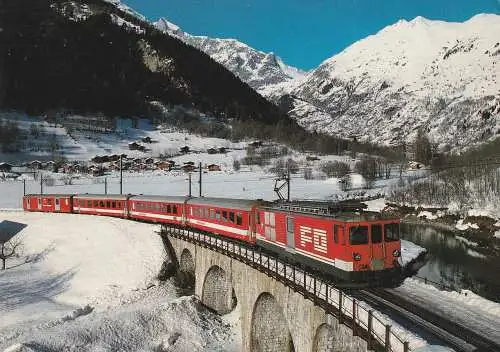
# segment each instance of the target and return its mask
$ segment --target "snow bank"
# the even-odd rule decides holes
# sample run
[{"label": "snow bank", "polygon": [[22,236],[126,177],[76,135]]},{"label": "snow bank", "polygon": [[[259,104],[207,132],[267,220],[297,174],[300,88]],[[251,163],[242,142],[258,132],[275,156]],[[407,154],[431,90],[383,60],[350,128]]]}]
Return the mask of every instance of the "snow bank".
[{"label": "snow bank", "polygon": [[401,240],[401,254],[400,263],[403,267],[415,259],[423,253],[427,251],[426,249],[413,243],[409,241],[403,240]]},{"label": "snow bank", "polygon": [[0,219],[24,223],[28,225],[18,236],[24,241],[24,252],[20,259],[7,262],[8,270],[0,274],[0,350],[15,351],[64,350],[95,351],[100,350],[153,350],[198,351],[215,350],[237,351],[238,348],[225,348],[226,344],[231,345],[230,329],[222,320],[211,313],[201,310],[193,297],[177,298],[176,288],[171,284],[159,285],[155,278],[165,258],[162,240],[155,232],[158,226],[119,219],[81,215],[12,212],[0,212]]},{"label": "snow bank", "polygon": [[379,212],[383,210],[386,206],[386,202],[385,198],[381,198],[370,201],[363,202],[369,207],[365,210],[370,211]]},{"label": "snow bank", "polygon": [[475,229],[479,229],[479,227],[477,224],[473,224],[469,222],[467,223],[463,223],[463,219],[460,219],[455,226],[458,230],[464,231],[470,228]]}]

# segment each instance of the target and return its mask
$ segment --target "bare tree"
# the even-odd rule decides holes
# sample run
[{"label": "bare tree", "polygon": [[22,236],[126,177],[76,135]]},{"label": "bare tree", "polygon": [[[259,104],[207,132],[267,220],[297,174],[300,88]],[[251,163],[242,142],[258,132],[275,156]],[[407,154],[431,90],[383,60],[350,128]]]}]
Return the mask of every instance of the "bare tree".
[{"label": "bare tree", "polygon": [[6,270],[6,263],[7,259],[12,258],[18,256],[22,246],[22,241],[19,239],[11,238],[11,239],[5,242],[0,242],[0,260],[2,260],[2,270]]}]

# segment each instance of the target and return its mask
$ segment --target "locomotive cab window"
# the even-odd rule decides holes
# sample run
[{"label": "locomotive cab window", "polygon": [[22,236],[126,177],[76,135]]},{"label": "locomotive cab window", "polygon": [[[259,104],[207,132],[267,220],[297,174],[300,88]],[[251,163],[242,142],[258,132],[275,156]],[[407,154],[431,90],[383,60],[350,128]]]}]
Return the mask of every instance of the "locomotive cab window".
[{"label": "locomotive cab window", "polygon": [[371,228],[371,243],[375,244],[383,242],[382,241],[382,226],[380,225],[372,225]]},{"label": "locomotive cab window", "polygon": [[384,226],[385,234],[385,241],[388,242],[398,241],[400,239],[399,228],[399,224],[387,224]]},{"label": "locomotive cab window", "polygon": [[350,228],[350,237],[349,235],[351,245],[360,245],[367,244],[368,242],[368,227],[366,226],[356,226]]}]

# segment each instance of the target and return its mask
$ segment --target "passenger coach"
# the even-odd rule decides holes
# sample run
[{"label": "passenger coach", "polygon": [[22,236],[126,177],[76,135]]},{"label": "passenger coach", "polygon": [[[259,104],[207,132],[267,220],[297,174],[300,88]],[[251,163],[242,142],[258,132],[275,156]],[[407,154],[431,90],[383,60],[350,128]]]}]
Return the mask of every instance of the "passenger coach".
[{"label": "passenger coach", "polygon": [[128,217],[128,212],[127,201],[130,196],[122,195],[108,195],[86,194],[80,194],[73,197],[73,207],[74,213],[81,214],[101,215],[119,217]]}]

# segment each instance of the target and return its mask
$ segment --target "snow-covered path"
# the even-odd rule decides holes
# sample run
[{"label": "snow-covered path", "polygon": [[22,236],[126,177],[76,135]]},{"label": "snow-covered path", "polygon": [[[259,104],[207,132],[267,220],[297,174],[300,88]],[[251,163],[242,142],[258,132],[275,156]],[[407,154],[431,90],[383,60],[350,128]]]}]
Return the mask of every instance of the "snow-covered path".
[{"label": "snow-covered path", "polygon": [[199,309],[193,297],[178,297],[176,288],[170,283],[161,286],[155,279],[165,258],[162,241],[155,233],[157,226],[112,218],[74,215],[13,212],[0,212],[0,221],[7,220],[23,223],[28,225],[19,235],[24,244],[23,256],[7,262],[8,270],[0,273],[0,351],[76,350],[81,351],[130,350],[152,350],[160,347],[165,351],[216,351],[231,343],[232,331],[221,318]]}]

